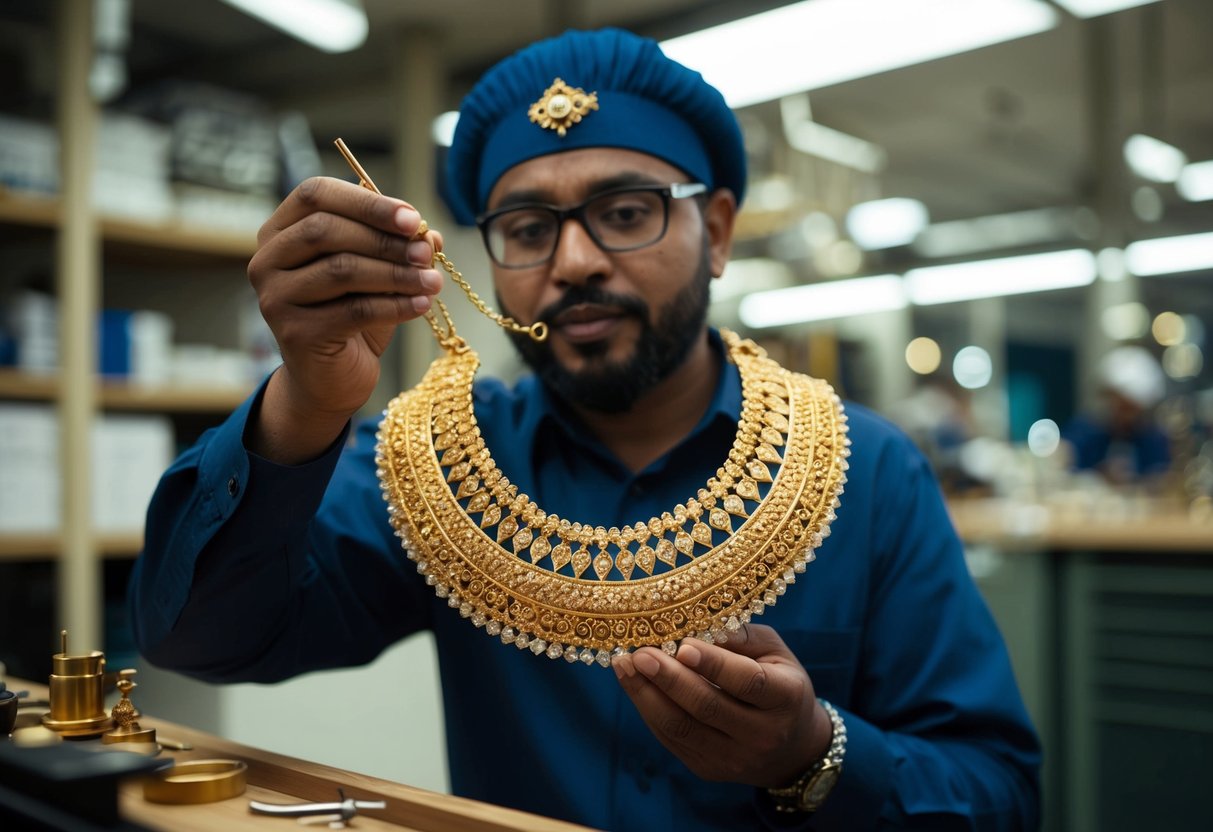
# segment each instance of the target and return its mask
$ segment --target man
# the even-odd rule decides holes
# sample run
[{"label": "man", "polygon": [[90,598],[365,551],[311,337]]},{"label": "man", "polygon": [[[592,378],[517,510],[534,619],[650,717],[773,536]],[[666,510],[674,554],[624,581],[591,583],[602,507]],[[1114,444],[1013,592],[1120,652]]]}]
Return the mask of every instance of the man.
[{"label": "man", "polygon": [[[729,628],[728,640],[683,638],[676,654],[650,646],[614,656],[612,673],[548,659],[605,660],[606,654],[538,643],[462,608],[444,584],[438,598],[400,549],[375,476],[375,425],[362,426],[348,448],[349,421],[373,391],[381,356],[396,326],[431,310],[443,277],[431,266],[437,235],[416,239],[421,218],[406,204],[336,180],[310,180],[291,194],[263,227],[249,273],[283,353],[283,364],[245,405],[174,464],[163,480],[149,513],[146,547],[131,582],[138,643],[150,660],[208,680],[274,681],[313,669],[368,662],[390,643],[422,628],[433,629],[439,650],[453,791],[607,829],[878,828],[1025,829],[1037,823],[1039,751],[998,634],[965,569],[961,551],[927,466],[905,438],[860,406],[847,407],[852,450],[845,494],[820,557],[761,620]],[[720,335],[706,328],[707,283],[724,268],[746,173],[739,129],[721,96],[696,74],[666,59],[654,43],[614,30],[566,35],[531,47],[492,69],[466,98],[450,158],[452,209],[462,222],[480,216],[501,311],[523,325],[544,321],[551,333],[542,345],[517,335],[519,350],[537,374],[512,388],[488,379],[475,383],[475,423],[499,470],[537,505],[593,529],[655,518],[711,481],[733,446],[744,402],[754,401]],[[417,540],[435,530],[405,523],[400,535],[423,571]],[[602,572],[597,587],[619,587],[618,574]],[[531,644],[535,657],[498,643]]]}]

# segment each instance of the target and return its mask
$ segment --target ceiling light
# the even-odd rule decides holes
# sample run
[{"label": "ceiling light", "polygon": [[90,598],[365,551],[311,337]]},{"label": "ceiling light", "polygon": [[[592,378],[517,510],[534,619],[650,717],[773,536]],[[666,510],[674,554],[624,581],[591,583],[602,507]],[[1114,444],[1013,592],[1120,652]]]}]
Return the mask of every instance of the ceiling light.
[{"label": "ceiling light", "polygon": [[1147,180],[1162,183],[1171,183],[1176,181],[1187,163],[1186,155],[1179,149],[1156,138],[1142,134],[1134,134],[1125,141],[1123,152],[1125,160],[1132,171],[1140,177]]},{"label": "ceiling light", "polygon": [[1058,14],[1052,6],[1037,0],[884,0],[805,0],[662,42],[662,49],[668,56],[699,72],[722,92],[730,106],[738,108],[964,52],[1048,30],[1057,24]]},{"label": "ceiling light", "polygon": [[1027,444],[1030,452],[1037,457],[1047,457],[1054,453],[1059,447],[1061,438],[1060,429],[1057,423],[1051,419],[1040,419],[1033,423],[1029,429],[1027,437]]},{"label": "ceiling light", "polygon": [[867,173],[878,173],[887,165],[887,153],[880,146],[813,121],[808,94],[785,96],[780,101],[781,122],[786,141],[794,150]]},{"label": "ceiling light", "polygon": [[850,236],[859,247],[866,250],[884,249],[909,244],[928,224],[927,208],[919,200],[906,198],[890,198],[857,204],[850,209],[846,217],[846,227]]},{"label": "ceiling light", "polygon": [[1059,5],[1077,17],[1086,18],[1098,16],[1152,3],[1159,0],[1053,0]]},{"label": "ceiling light", "polygon": [[770,258],[747,258],[729,261],[720,277],[709,284],[711,301],[715,303],[735,299],[752,293],[788,287],[794,283],[794,277],[790,268],[786,263]]},{"label": "ceiling light", "polygon": [[222,0],[226,3],[324,52],[333,53],[347,52],[359,47],[365,42],[369,27],[365,11],[360,0]]},{"label": "ceiling light", "polygon": [[1127,267],[1130,273],[1139,276],[1150,276],[1213,269],[1213,232],[1139,241],[1131,244],[1125,250]]},{"label": "ceiling light", "polygon": [[993,372],[993,364],[990,354],[984,349],[978,346],[970,345],[959,350],[954,358],[952,368],[954,377],[958,384],[967,389],[979,389],[988,385],[992,378]]},{"label": "ceiling light", "polygon": [[917,374],[928,375],[936,371],[940,365],[942,358],[942,352],[937,342],[929,337],[921,336],[911,340],[905,349],[905,359],[910,369]]},{"label": "ceiling light", "polygon": [[1090,222],[1084,209],[1055,207],[1029,210],[930,224],[911,244],[916,253],[928,258],[944,258],[970,255],[980,252],[1059,242],[1082,237],[1090,231]]},{"label": "ceiling light", "polygon": [[883,275],[802,286],[766,292],[753,293],[743,299],[739,308],[740,319],[747,327],[760,328],[780,326],[902,309],[906,306],[906,297],[901,279],[895,275]]},{"label": "ceiling light", "polygon": [[1213,199],[1213,160],[1185,165],[1179,176],[1176,184],[1178,193],[1186,200],[1195,202]]},{"label": "ceiling light", "polygon": [[436,116],[431,125],[431,136],[436,145],[442,147],[450,147],[453,143],[454,135],[460,115],[458,111],[448,111]]},{"label": "ceiling light", "polygon": [[915,269],[906,272],[907,291],[914,304],[928,305],[1084,286],[1093,282],[1097,273],[1095,256],[1084,248]]}]

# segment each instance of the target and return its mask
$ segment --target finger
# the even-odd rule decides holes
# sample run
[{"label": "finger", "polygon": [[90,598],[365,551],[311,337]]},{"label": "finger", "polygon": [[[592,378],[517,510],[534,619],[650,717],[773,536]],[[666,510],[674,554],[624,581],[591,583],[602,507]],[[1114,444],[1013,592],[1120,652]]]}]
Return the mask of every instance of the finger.
[{"label": "finger", "polygon": [[697,755],[711,755],[726,748],[731,742],[724,732],[699,720],[667,695],[641,668],[648,668],[647,662],[639,653],[617,657],[613,663],[621,685],[654,735],[672,752],[680,756],[690,751]]},{"label": "finger", "polygon": [[298,306],[311,306],[339,298],[347,294],[373,294],[436,295],[443,287],[443,276],[439,271],[375,259],[347,252],[341,252],[320,258],[305,266],[279,275],[280,279],[266,292],[278,300]]},{"label": "finger", "polygon": [[322,333],[326,343],[336,343],[357,333],[380,327],[388,328],[416,318],[428,311],[432,302],[428,295],[409,296],[396,294],[351,294],[281,319],[277,334],[285,352],[288,345],[314,344],[317,333]]},{"label": "finger", "polygon": [[728,651],[755,659],[772,660],[785,660],[799,664],[795,656],[772,627],[765,625],[748,623],[742,625],[740,629],[729,634],[728,640],[719,646]]},{"label": "finger", "polygon": [[402,200],[377,194],[356,184],[329,177],[311,177],[298,185],[282,202],[258,232],[258,243],[263,244],[284,230],[289,228],[313,213],[324,212],[337,214],[385,232],[411,237],[416,233],[421,221],[419,213],[410,205]]},{"label": "finger", "polygon": [[675,655],[678,661],[738,700],[763,710],[781,709],[797,702],[803,687],[799,679],[773,663],[761,663],[750,657],[729,651],[724,647],[706,644],[693,639],[685,639]]},{"label": "finger", "polygon": [[653,649],[641,649],[632,655],[633,667],[667,698],[696,722],[714,729],[724,735],[737,738],[748,736],[760,729],[761,712],[740,701],[730,693],[710,682],[700,674],[660,651]]},{"label": "finger", "polygon": [[431,266],[433,257],[432,245],[426,240],[410,240],[397,234],[385,232],[339,214],[328,212],[317,212],[309,214],[271,238],[259,248],[250,264],[250,275],[269,269],[290,269],[297,268],[325,255],[341,252],[349,252],[401,264],[411,264],[427,268]]}]

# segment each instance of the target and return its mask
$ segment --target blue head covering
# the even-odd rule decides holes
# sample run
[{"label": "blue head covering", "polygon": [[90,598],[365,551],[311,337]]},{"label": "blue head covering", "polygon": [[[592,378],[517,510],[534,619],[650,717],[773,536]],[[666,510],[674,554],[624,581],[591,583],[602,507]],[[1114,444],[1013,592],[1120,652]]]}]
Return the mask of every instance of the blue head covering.
[{"label": "blue head covering", "polygon": [[[656,42],[615,28],[595,31],[571,31],[525,48],[490,69],[463,100],[458,124],[447,159],[446,201],[457,221],[468,226],[484,210],[491,189],[507,170],[530,159],[571,149],[606,147],[630,149],[658,157],[712,188],[729,188],[740,202],[744,195],[746,176],[745,154],[739,124],[720,93],[697,73],[664,56]],[[558,78],[571,88],[597,95],[597,109],[586,108],[581,121],[563,121],[564,134],[529,117],[531,106],[542,100]]]}]

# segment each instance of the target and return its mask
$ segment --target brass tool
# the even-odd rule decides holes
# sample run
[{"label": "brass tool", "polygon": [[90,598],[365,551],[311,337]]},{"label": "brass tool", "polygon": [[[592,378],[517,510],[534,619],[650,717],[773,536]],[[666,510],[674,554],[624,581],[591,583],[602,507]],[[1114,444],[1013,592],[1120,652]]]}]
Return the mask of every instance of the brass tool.
[{"label": "brass tool", "polygon": [[98,736],[111,727],[112,721],[104,706],[104,682],[105,660],[103,652],[96,651],[74,656],[68,654],[67,630],[61,630],[61,652],[52,656],[52,673],[49,678],[50,712],[42,717],[42,724],[64,737],[80,738]]},{"label": "brass tool", "polygon": [[173,767],[144,780],[143,789],[144,798],[150,802],[168,804],[197,804],[221,801],[243,794],[246,788],[247,763],[235,760],[208,759],[176,763]]},{"label": "brass tool", "polygon": [[[435,250],[434,261],[439,263],[464,293],[475,308],[503,329],[528,335],[535,342],[544,342],[548,335],[548,325],[542,321],[537,321],[529,325],[520,324],[511,317],[505,316],[491,309],[455,267],[453,263],[443,252]],[[425,317],[440,344],[446,347],[466,346],[461,337],[457,335],[453,321],[445,304],[440,298],[435,297],[434,302],[443,319],[442,324],[438,321],[433,309],[425,313]],[[359,179],[359,185],[377,194],[383,195],[340,137],[333,142]],[[423,219],[414,239],[425,238],[429,230],[428,225]]]}]

